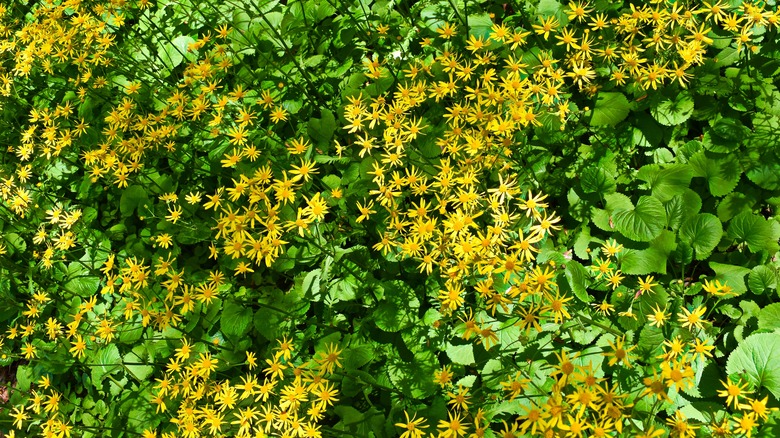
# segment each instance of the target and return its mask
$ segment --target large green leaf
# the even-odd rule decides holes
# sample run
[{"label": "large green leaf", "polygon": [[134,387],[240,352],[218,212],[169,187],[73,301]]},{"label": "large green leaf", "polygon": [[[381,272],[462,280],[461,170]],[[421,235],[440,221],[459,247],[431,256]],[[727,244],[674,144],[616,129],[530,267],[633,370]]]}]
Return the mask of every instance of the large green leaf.
[{"label": "large green leaf", "polygon": [[651,240],[658,236],[666,225],[666,212],[662,203],[656,198],[649,196],[642,196],[639,200],[634,208],[615,212],[613,216],[613,221],[616,229],[627,238],[635,241],[646,242]]},{"label": "large green leaf", "polygon": [[142,206],[149,202],[149,199],[145,189],[139,185],[133,185],[126,188],[123,192],[120,199],[120,211],[123,217],[131,216],[137,207]]},{"label": "large green leaf", "polygon": [[580,176],[580,182],[583,192],[588,193],[596,193],[603,196],[603,195],[615,192],[616,186],[615,179],[600,167],[598,166],[590,166],[583,170]]},{"label": "large green leaf", "polygon": [[423,398],[433,394],[436,388],[432,378],[434,372],[438,367],[438,361],[431,350],[423,350],[414,354],[413,360],[404,360],[396,356],[389,359],[386,367],[388,376],[395,387],[407,396],[417,399]]},{"label": "large green leaf", "polygon": [[253,313],[251,309],[239,303],[230,300],[226,300],[223,305],[223,309],[220,318],[220,325],[222,333],[226,336],[235,339],[239,339],[248,332],[252,323]]},{"label": "large green leaf", "polygon": [[591,121],[591,125],[596,126],[604,125],[613,126],[625,119],[628,115],[631,107],[629,102],[623,94],[618,92],[600,92],[597,96],[596,104],[593,110]]},{"label": "large green leaf", "polygon": [[758,265],[753,268],[750,273],[748,279],[748,285],[751,291],[756,294],[761,294],[770,289],[777,289],[777,273],[773,267],[765,265]]},{"label": "large green leaf", "polygon": [[736,349],[729,355],[726,368],[728,375],[746,373],[748,379],[759,388],[763,387],[770,391],[775,398],[780,398],[780,361],[776,360],[780,352],[780,336],[773,333],[761,333],[751,335],[738,345]]},{"label": "large green leaf", "polygon": [[384,331],[389,332],[396,332],[409,327],[419,320],[418,311],[420,304],[412,289],[404,282],[399,280],[383,284],[385,300],[380,303],[373,312],[373,320],[378,327]]},{"label": "large green leaf", "polygon": [[651,109],[652,116],[661,124],[667,126],[672,126],[681,124],[688,120],[693,113],[694,105],[693,99],[689,93],[680,93],[672,97],[663,98],[655,105]]},{"label": "large green leaf", "polygon": [[704,151],[700,151],[692,156],[689,161],[696,177],[704,177],[707,181],[711,194],[719,197],[724,196],[733,191],[739,181],[742,171],[738,163],[733,155],[728,155],[716,158],[709,158]]},{"label": "large green leaf", "polygon": [[669,200],[673,197],[681,194],[686,191],[693,176],[693,171],[689,165],[685,164],[673,164],[662,167],[656,164],[650,164],[641,168],[636,177],[648,183],[654,196],[665,202]]},{"label": "large green leaf", "polygon": [[722,225],[719,219],[712,214],[704,213],[687,220],[681,227],[679,233],[681,241],[690,244],[695,251],[695,258],[698,260],[703,260],[707,258],[720,241],[723,233]]},{"label": "large green leaf", "polygon": [[641,168],[636,176],[649,184],[653,195],[663,202],[670,200],[674,196],[682,194],[688,187],[693,176],[693,171],[689,165],[685,164],[674,164],[661,168],[657,165],[648,165]]},{"label": "large green leaf", "polygon": [[761,216],[748,212],[744,212],[732,218],[729,224],[727,237],[740,243],[746,243],[752,252],[757,252],[766,248],[768,242],[772,236],[772,232],[771,225]]},{"label": "large green leaf", "polygon": [[774,303],[768,305],[760,310],[758,317],[758,323],[759,329],[764,330],[774,330],[780,328],[780,303]]},{"label": "large green leaf", "polygon": [[456,345],[448,344],[446,351],[447,355],[453,363],[464,365],[471,365],[475,363],[473,348],[473,344],[469,343],[470,344]]},{"label": "large green leaf", "polygon": [[111,374],[119,370],[122,361],[117,346],[114,344],[109,344],[94,353],[90,361],[91,365],[91,372],[92,384],[99,389],[102,387],[102,382],[107,374]]},{"label": "large green leaf", "polygon": [[658,273],[665,274],[666,270],[668,257],[677,246],[674,233],[667,230],[663,230],[658,237],[651,241],[649,247],[645,249],[625,249],[621,255],[621,269],[624,273],[632,275],[644,275],[652,273]]}]

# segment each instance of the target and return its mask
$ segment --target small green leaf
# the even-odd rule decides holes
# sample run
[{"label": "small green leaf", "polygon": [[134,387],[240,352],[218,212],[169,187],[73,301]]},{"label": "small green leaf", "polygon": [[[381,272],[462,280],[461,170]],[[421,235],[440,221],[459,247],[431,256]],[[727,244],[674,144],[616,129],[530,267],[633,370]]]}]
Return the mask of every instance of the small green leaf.
[{"label": "small green leaf", "polygon": [[621,234],[627,238],[635,241],[646,242],[651,240],[658,236],[666,225],[666,213],[663,204],[656,198],[648,196],[642,196],[633,209],[622,210],[616,211],[613,215],[613,220],[616,228]]},{"label": "small green leaf", "polygon": [[712,251],[720,241],[723,233],[722,225],[716,216],[710,214],[704,213],[687,220],[680,228],[679,233],[681,241],[691,245],[695,251],[695,259],[702,260],[708,258]]},{"label": "small green leaf", "polygon": [[737,348],[730,354],[727,363],[726,370],[729,375],[746,373],[749,380],[759,388],[765,388],[770,391],[775,398],[780,398],[780,361],[776,360],[780,352],[780,336],[773,333],[760,333],[751,335],[738,344]]},{"label": "small green leaf", "polygon": [[587,271],[578,261],[571,260],[566,262],[565,275],[569,285],[577,298],[584,303],[589,303],[594,299],[587,293],[587,288],[590,283]]},{"label": "small green leaf", "polygon": [[336,122],[334,114],[329,109],[321,109],[321,118],[311,118],[308,123],[308,134],[313,140],[319,143],[326,143],[330,141],[333,136],[336,129]]},{"label": "small green leaf", "polygon": [[631,106],[628,100],[622,93],[616,92],[600,92],[597,96],[597,100],[592,114],[591,125],[596,126],[614,126],[623,120],[628,116]]},{"label": "small green leaf", "polygon": [[694,106],[694,102],[689,93],[680,93],[674,96],[662,99],[651,110],[652,116],[661,124],[667,126],[673,126],[681,124],[688,120],[693,113]]}]

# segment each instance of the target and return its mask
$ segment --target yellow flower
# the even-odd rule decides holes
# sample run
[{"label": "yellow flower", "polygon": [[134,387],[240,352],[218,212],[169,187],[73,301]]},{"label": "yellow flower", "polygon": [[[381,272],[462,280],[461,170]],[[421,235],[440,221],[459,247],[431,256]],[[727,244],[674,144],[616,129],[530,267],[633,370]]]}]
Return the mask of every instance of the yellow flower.
[{"label": "yellow flower", "polygon": [[72,342],[73,346],[69,351],[74,357],[79,358],[83,358],[85,353],[86,347],[86,343],[83,339],[81,334],[77,334],[75,342]]},{"label": "yellow flower", "polygon": [[740,398],[744,398],[748,394],[753,392],[746,390],[750,382],[745,382],[743,383],[741,379],[738,383],[734,383],[729,380],[725,381],[721,380],[721,383],[725,389],[716,391],[719,397],[727,397],[726,406],[731,405],[733,409],[737,409]]},{"label": "yellow flower", "polygon": [[682,312],[678,313],[678,321],[681,322],[683,327],[691,329],[694,327],[698,329],[702,329],[702,323],[707,321],[702,317],[708,308],[705,306],[700,306],[693,310],[694,311],[690,311],[686,308],[682,308]]}]

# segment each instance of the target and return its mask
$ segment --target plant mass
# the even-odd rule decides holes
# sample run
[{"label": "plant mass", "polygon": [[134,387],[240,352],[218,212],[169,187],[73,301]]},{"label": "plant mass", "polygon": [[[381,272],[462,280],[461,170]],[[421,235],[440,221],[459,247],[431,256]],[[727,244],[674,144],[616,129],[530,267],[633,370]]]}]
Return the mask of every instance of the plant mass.
[{"label": "plant mass", "polygon": [[780,324],[777,284],[780,252],[780,91],[780,12],[773,1],[612,0],[571,1],[357,0],[8,0],[0,6],[0,246],[0,437],[402,437],[743,437],[778,436]]}]

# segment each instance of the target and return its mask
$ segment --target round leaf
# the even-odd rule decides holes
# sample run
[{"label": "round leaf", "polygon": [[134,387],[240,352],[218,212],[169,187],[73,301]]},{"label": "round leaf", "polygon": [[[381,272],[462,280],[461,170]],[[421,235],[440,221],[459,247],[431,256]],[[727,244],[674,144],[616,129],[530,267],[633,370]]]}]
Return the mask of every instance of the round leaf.
[{"label": "round leaf", "polygon": [[694,106],[694,102],[689,93],[681,93],[673,97],[663,99],[651,109],[652,116],[661,124],[667,126],[673,126],[681,124],[689,119],[693,112]]},{"label": "round leaf", "polygon": [[770,289],[776,289],[777,285],[777,278],[775,270],[768,266],[764,265],[759,265],[752,269],[748,277],[748,285],[751,291],[756,294],[760,294],[765,292]]},{"label": "round leaf", "polygon": [[666,213],[663,204],[656,198],[648,196],[642,196],[633,209],[617,211],[613,216],[615,227],[619,232],[627,238],[635,241],[646,242],[652,240],[660,234],[666,224]]},{"label": "round leaf", "polygon": [[613,126],[626,118],[630,110],[630,104],[626,97],[621,93],[615,92],[599,92],[591,120],[591,125],[596,126],[604,125]]},{"label": "round leaf", "polygon": [[695,258],[698,260],[703,260],[707,258],[720,241],[723,233],[722,225],[719,219],[711,214],[703,213],[705,214],[699,214],[685,222],[680,229],[679,236],[682,241],[691,245],[695,251]]}]

